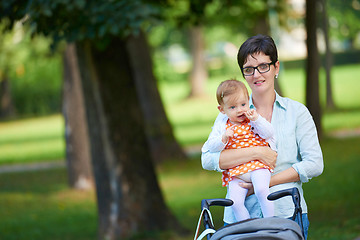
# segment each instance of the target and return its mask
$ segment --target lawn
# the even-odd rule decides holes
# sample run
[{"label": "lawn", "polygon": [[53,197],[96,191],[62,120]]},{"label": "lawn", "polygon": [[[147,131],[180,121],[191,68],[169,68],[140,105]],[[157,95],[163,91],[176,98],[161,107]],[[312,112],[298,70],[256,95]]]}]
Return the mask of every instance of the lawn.
[{"label": "lawn", "polygon": [[4,122],[0,123],[0,165],[5,164],[36,162],[64,159],[65,150],[64,133],[64,123],[63,118],[59,115],[52,116]]},{"label": "lawn", "polygon": [[[68,188],[66,172],[64,168],[33,172],[13,173],[0,174],[0,233],[1,239],[13,239],[22,240],[35,239],[40,240],[55,239],[97,239],[96,232],[97,218],[94,192],[75,191]],[[321,143],[325,161],[325,170],[321,177],[316,178],[304,185],[310,214],[310,221],[309,240],[352,240],[360,236],[360,210],[358,203],[360,196],[359,173],[360,163],[358,159],[360,155],[360,137],[343,139],[329,138],[324,139]],[[157,168],[160,183],[167,203],[180,222],[193,233],[198,219],[201,199],[223,197],[226,191],[221,186],[219,173],[201,170],[199,155],[186,162],[176,163],[167,163]],[[221,226],[222,208],[214,207],[215,226]],[[174,239],[188,240],[193,238],[192,234],[188,236]]]}]

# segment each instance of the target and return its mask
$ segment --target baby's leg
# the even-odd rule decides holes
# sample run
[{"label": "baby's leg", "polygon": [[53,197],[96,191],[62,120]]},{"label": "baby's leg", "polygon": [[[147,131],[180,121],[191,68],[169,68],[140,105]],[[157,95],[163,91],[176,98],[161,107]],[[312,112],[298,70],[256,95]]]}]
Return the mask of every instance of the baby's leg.
[{"label": "baby's leg", "polygon": [[244,204],[244,203],[248,189],[243,188],[239,186],[239,183],[243,181],[235,177],[229,183],[229,196],[232,201],[233,199],[234,204],[232,206],[235,216],[237,221],[241,221],[247,219],[251,218],[250,217],[249,213]]},{"label": "baby's leg", "polygon": [[267,169],[259,169],[251,172],[251,178],[254,189],[255,194],[257,197],[261,207],[262,211],[264,217],[270,217],[274,216],[274,206],[273,202],[270,201],[266,198],[269,194],[269,187],[270,179],[271,175],[269,170]]}]

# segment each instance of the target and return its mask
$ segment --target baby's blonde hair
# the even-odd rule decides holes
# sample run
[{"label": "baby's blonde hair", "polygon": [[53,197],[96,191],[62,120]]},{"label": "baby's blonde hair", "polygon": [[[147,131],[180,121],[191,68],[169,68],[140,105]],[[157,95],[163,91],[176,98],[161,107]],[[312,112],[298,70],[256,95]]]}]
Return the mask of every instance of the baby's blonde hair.
[{"label": "baby's blonde hair", "polygon": [[224,104],[223,98],[227,96],[231,95],[239,91],[243,91],[243,92],[247,97],[249,100],[249,96],[248,91],[244,83],[235,79],[231,79],[221,82],[217,89],[216,95],[219,106]]}]

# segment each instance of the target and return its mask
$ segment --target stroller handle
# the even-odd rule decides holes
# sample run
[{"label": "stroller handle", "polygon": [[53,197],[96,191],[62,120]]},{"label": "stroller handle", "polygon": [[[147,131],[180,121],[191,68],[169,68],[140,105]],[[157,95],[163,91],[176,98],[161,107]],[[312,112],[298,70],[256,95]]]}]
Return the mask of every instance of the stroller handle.
[{"label": "stroller handle", "polygon": [[[217,199],[203,199],[201,202],[201,208],[204,213],[204,225],[205,229],[210,229],[208,228],[214,229],[216,229],[215,228],[212,222],[211,216],[210,216],[208,211],[205,211],[204,210],[204,209],[209,210],[210,206],[222,206],[224,207],[233,205],[233,201],[229,199],[223,199],[219,198]],[[207,239],[210,239],[210,235],[209,236],[208,234]]]},{"label": "stroller handle", "polygon": [[267,198],[272,201],[275,200],[276,200],[285,196],[300,196],[298,188],[294,187],[295,188],[286,189],[282,190],[269,194]]},{"label": "stroller handle", "polygon": [[296,213],[300,211],[299,210],[301,211],[301,199],[299,190],[295,187],[287,189],[286,189],[275,192],[268,195],[267,199],[273,201],[286,196],[292,196],[292,199],[295,207]]},{"label": "stroller handle", "polygon": [[224,207],[233,205],[233,201],[229,199],[225,199],[220,198],[216,199],[203,199],[201,203],[201,209],[205,209],[203,208],[209,209],[210,206],[222,206]]},{"label": "stroller handle", "polygon": [[298,216],[303,235],[304,237],[304,232],[303,225],[302,216],[301,199],[299,190],[295,187],[287,189],[286,189],[275,192],[268,195],[267,199],[273,201],[286,196],[292,196],[292,198],[294,205],[295,209],[294,213],[292,217],[292,220],[295,220],[297,216]]}]

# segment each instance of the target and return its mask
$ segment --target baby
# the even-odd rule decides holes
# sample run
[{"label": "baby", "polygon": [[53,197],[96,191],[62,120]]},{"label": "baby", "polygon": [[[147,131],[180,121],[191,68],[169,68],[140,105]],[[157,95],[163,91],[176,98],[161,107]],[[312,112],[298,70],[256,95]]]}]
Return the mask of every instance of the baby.
[{"label": "baby", "polygon": [[[220,84],[217,91],[218,110],[227,116],[224,119],[222,132],[217,135],[210,136],[204,145],[202,151],[211,151],[216,152],[225,149],[230,149],[243,148],[257,146],[269,146],[275,151],[275,144],[274,131],[271,124],[257,113],[255,109],[249,109],[249,95],[245,85],[241,82],[237,80],[226,80]],[[223,185],[229,187],[229,198],[234,201],[233,208],[237,222],[251,217],[244,204],[248,189],[243,188],[238,184],[241,182],[252,182],[255,194],[259,201],[264,217],[270,217],[274,216],[274,207],[272,202],[266,199],[269,193],[269,186],[272,169],[268,166],[258,160],[254,160],[227,170],[223,171],[222,181]]]}]

